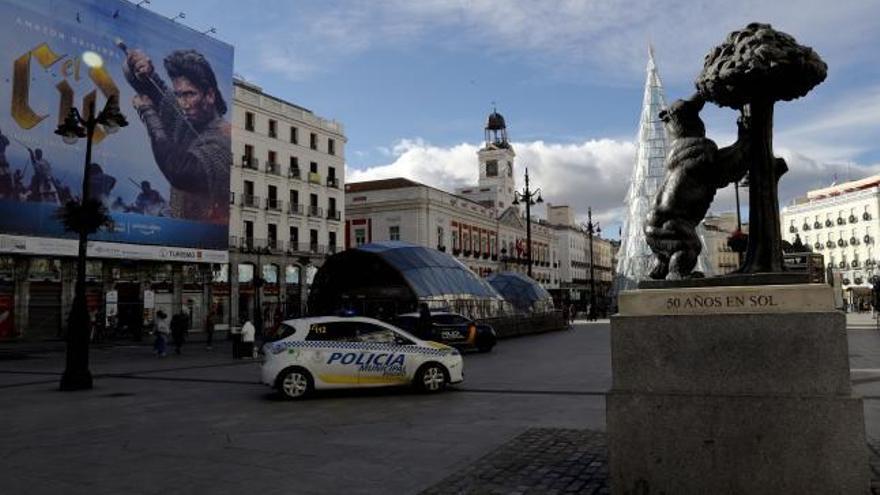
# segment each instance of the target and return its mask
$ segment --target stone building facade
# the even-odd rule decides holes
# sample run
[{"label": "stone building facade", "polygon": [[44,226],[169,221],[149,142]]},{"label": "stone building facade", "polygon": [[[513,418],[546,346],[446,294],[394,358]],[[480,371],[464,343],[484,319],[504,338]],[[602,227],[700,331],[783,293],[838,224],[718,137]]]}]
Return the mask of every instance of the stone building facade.
[{"label": "stone building facade", "polygon": [[783,239],[793,243],[797,237],[814,252],[822,254],[828,267],[841,276],[844,289],[867,290],[870,286],[871,278],[880,273],[878,262],[880,255],[877,246],[877,236],[880,230],[880,174],[862,179],[811,191],[782,209],[781,224]]},{"label": "stone building facade", "polygon": [[222,315],[234,325],[247,318],[257,320],[267,327],[277,324],[281,318],[299,316],[304,313],[308,284],[325,258],[342,247],[344,216],[344,147],[346,140],[341,123],[317,116],[310,110],[265,93],[257,86],[236,79],[232,144],[234,161],[231,174],[230,219],[230,256],[226,273],[219,273],[216,281],[229,287],[225,305],[232,311]]}]

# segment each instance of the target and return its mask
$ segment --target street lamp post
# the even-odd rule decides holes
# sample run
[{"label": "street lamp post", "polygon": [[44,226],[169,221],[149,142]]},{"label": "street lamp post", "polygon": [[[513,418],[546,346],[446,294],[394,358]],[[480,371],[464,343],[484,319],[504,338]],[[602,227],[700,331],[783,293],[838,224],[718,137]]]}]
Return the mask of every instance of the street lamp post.
[{"label": "street lamp post", "polygon": [[521,200],[525,203],[526,213],[527,235],[526,257],[527,263],[527,273],[530,278],[532,277],[532,262],[531,223],[530,206],[543,203],[540,187],[534,190],[530,190],[529,185],[529,179],[528,170],[526,166],[525,173],[525,186],[523,191],[515,191],[513,204],[517,206]]},{"label": "street lamp post", "polygon": [[601,229],[597,222],[595,225],[592,221],[591,207],[588,207],[588,221],[585,227],[588,233],[589,251],[590,277],[590,306],[588,314],[588,320],[595,320],[596,308],[595,288],[594,271],[594,260],[593,253],[594,249],[593,238],[594,233],[601,235]]},{"label": "street lamp post", "polygon": [[91,201],[89,174],[94,133],[98,125],[102,126],[107,133],[114,133],[121,127],[128,125],[118,106],[118,95],[111,95],[102,111],[96,115],[94,99],[90,103],[84,118],[74,106],[63,121],[54,132],[63,137],[64,143],[73,144],[80,138],[86,137],[86,151],[82,185],[82,194],[79,205],[80,218],[76,224],[78,239],[77,269],[74,299],[68,321],[66,356],[66,365],[59,388],[66,391],[92,389],[92,378],[89,368],[89,324],[85,285],[88,235],[98,229],[88,223],[96,219],[81,218],[88,212],[87,205]]}]

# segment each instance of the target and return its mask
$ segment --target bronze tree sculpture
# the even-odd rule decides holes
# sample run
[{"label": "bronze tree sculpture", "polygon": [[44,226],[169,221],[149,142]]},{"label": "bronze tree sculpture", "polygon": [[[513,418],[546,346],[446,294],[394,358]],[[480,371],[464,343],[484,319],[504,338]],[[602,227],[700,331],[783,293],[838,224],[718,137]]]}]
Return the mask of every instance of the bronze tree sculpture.
[{"label": "bronze tree sculpture", "polygon": [[750,184],[749,199],[749,241],[744,263],[740,268],[740,273],[779,272],[783,270],[783,254],[778,202],[778,180],[787,169],[783,160],[774,157],[772,142],[773,113],[775,101],[789,101],[803,96],[825,79],[828,65],[809,47],[799,45],[792,36],[774,29],[768,24],[752,23],[741,30],[732,32],[722,44],[716,47],[705,57],[703,70],[696,80],[697,90],[704,99],[720,106],[738,109],[748,122],[748,171]]}]

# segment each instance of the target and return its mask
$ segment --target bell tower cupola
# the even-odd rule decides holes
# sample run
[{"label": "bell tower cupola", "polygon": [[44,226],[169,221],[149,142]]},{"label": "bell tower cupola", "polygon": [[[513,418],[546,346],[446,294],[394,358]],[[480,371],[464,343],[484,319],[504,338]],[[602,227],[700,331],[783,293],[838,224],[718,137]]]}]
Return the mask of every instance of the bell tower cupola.
[{"label": "bell tower cupola", "polygon": [[514,173],[514,163],[515,153],[508,139],[506,124],[504,117],[493,108],[487,119],[484,131],[485,137],[484,146],[478,152],[479,168],[479,188],[487,197],[481,201],[503,211],[513,204],[515,186]]}]

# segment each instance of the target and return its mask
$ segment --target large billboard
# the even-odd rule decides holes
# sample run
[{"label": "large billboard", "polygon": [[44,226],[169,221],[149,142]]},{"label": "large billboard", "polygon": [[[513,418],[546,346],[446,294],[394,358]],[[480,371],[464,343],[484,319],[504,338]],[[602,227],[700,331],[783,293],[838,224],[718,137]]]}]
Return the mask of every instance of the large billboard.
[{"label": "large billboard", "polygon": [[[88,174],[90,196],[104,202],[115,222],[114,229],[93,234],[94,245],[120,244],[171,247],[215,251],[215,256],[227,252],[228,238],[230,168],[232,164],[231,135],[233,47],[128,2],[117,0],[4,0],[0,5],[0,183],[0,232],[11,238],[73,238],[56,218],[59,205],[81,197],[84,172]],[[73,106],[85,117],[92,104],[99,113],[111,96],[116,96],[129,125],[111,134],[112,128],[98,127],[93,142],[92,165],[85,167],[86,139],[68,145],[55,131]],[[67,241],[46,245],[68,246]]]}]

